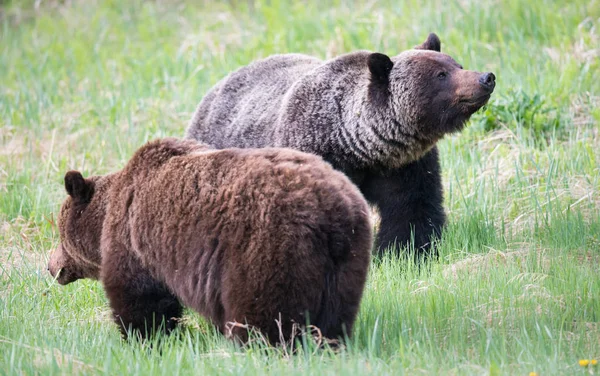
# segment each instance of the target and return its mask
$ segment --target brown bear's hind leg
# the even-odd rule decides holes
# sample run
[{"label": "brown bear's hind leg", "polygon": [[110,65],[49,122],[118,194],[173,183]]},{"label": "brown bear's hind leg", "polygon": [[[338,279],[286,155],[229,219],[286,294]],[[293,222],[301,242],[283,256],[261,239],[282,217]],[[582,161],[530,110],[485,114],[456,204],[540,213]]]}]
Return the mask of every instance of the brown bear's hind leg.
[{"label": "brown bear's hind leg", "polygon": [[110,269],[103,269],[105,273],[102,278],[105,290],[111,306],[114,319],[126,339],[131,336],[143,339],[150,337],[160,332],[168,334],[177,326],[178,320],[181,316],[183,308],[178,300],[163,283],[157,280],[150,275],[149,271],[143,268],[137,259],[132,259],[124,254],[115,251],[103,258],[103,267],[111,265]]}]

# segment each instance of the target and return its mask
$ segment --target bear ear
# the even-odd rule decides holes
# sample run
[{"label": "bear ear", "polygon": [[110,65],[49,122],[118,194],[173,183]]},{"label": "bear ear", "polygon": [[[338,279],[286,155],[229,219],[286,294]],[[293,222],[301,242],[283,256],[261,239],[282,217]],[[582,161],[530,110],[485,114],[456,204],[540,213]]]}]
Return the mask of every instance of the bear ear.
[{"label": "bear ear", "polygon": [[385,84],[389,83],[389,74],[393,67],[393,63],[387,55],[379,53],[371,53],[368,58],[368,68],[371,73],[372,77],[372,81]]},{"label": "bear ear", "polygon": [[425,42],[424,42],[420,45],[414,47],[414,49],[426,50],[430,50],[434,51],[441,52],[441,42],[438,36],[434,33],[430,33],[427,38]]},{"label": "bear ear", "polygon": [[90,201],[93,195],[94,191],[94,184],[91,180],[83,178],[82,174],[78,171],[68,171],[65,175],[64,179],[66,191],[73,199],[86,203]]}]

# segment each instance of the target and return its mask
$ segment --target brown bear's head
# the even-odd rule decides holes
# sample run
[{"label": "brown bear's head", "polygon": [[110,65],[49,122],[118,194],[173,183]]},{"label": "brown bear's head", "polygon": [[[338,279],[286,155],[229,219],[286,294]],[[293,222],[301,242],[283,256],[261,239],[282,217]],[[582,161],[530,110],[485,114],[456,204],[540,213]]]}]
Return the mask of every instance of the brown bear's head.
[{"label": "brown bear's head", "polygon": [[407,128],[402,131],[435,141],[445,134],[460,131],[470,116],[487,103],[495,87],[495,76],[492,72],[484,73],[466,70],[451,57],[441,52],[441,44],[438,36],[432,33],[424,43],[400,54],[392,58],[380,53],[372,53],[368,59],[368,65],[371,75],[371,83],[369,87],[370,96],[376,105],[382,105],[391,108],[394,119]]},{"label": "brown bear's head", "polygon": [[101,256],[100,249],[100,239],[105,210],[105,200],[103,192],[107,188],[108,177],[102,177],[98,176],[84,179],[79,171],[68,171],[64,178],[66,190],[69,196],[62,205],[58,221],[61,242],[51,256],[48,265],[48,270],[58,283],[65,285],[82,278],[99,279]]}]

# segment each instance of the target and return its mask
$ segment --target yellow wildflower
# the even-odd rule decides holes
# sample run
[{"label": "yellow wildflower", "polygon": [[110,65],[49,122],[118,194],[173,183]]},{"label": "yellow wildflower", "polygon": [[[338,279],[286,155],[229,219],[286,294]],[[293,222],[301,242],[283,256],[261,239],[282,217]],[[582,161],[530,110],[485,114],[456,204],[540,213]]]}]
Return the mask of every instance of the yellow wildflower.
[{"label": "yellow wildflower", "polygon": [[531,372],[530,371],[529,376],[539,376],[539,374],[535,372]]},{"label": "yellow wildflower", "polygon": [[581,367],[585,367],[589,365],[590,363],[591,362],[587,359],[581,359],[580,361],[579,359],[579,364]]},{"label": "yellow wildflower", "polygon": [[590,362],[590,363],[592,366],[596,366],[598,364],[598,360],[594,359],[593,358]]}]

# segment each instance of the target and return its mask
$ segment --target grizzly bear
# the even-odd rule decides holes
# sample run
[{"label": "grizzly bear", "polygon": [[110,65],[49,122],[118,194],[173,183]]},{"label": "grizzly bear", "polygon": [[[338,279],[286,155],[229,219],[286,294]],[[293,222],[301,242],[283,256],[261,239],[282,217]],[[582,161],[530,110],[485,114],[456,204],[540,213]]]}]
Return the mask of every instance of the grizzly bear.
[{"label": "grizzly bear", "polygon": [[403,247],[414,243],[417,255],[429,253],[432,239],[440,236],[445,220],[440,166],[436,142],[446,134],[461,130],[469,117],[487,102],[495,86],[495,75],[466,70],[448,55],[441,53],[441,40],[432,32],[423,44],[391,58],[383,54],[364,51],[351,53],[326,61],[299,54],[276,55],[253,63],[230,74],[212,88],[198,106],[188,127],[186,137],[199,140],[219,149],[230,147],[288,147],[318,155],[351,178],[372,205],[377,207],[381,220],[377,241],[380,252],[396,244]]},{"label": "grizzly bear", "polygon": [[243,342],[247,341],[249,328],[257,329],[273,344],[289,340],[294,329],[309,322],[319,328],[323,336],[334,339],[350,334],[359,306],[370,261],[372,242],[372,226],[367,202],[349,179],[318,157],[290,149],[237,149],[211,150],[195,141],[168,138],[151,142],[140,148],[121,171],[109,175],[84,178],[78,171],[69,171],[64,178],[68,195],[61,208],[58,222],[61,242],[49,260],[48,271],[63,286],[80,278],[100,279],[103,285],[115,320],[125,337],[132,333],[141,338],[175,327],[185,305],[204,315],[226,335]]}]

